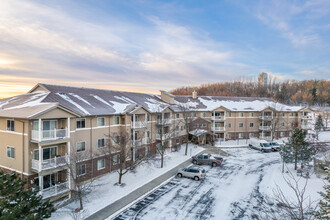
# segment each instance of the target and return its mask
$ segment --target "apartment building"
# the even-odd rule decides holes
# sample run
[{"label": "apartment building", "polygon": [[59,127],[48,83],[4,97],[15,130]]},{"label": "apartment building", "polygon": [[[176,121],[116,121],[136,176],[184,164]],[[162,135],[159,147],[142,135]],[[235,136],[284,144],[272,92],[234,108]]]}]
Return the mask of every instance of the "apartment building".
[{"label": "apartment building", "polygon": [[[208,143],[212,140],[224,140],[248,138],[253,136],[268,139],[275,137],[288,137],[293,129],[298,126],[307,129],[310,119],[311,109],[277,103],[270,99],[260,98],[223,97],[215,96],[198,96],[195,92],[190,96],[175,96],[164,91],[159,95],[84,88],[44,84],[38,84],[26,94],[6,99],[0,101],[0,168],[8,172],[15,171],[28,181],[28,187],[39,186],[44,197],[54,200],[69,194],[70,190],[74,188],[69,167],[74,155],[83,156],[83,160],[79,161],[75,175],[87,181],[105,174],[118,168],[118,153],[111,150],[107,147],[111,142],[115,142],[121,134],[126,133],[131,137],[129,147],[132,151],[132,160],[157,151],[161,146],[174,147],[181,144],[185,141],[188,127],[192,136],[198,135],[198,143]],[[187,118],[189,112],[189,124]]]}]

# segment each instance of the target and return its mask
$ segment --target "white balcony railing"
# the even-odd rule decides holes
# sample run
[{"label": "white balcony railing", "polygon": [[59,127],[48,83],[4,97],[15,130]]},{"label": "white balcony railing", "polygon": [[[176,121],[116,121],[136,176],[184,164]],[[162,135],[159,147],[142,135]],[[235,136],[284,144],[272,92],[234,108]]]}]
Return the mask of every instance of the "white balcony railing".
[{"label": "white balcony railing", "polygon": [[225,127],[212,127],[212,131],[225,131]]},{"label": "white balcony railing", "polygon": [[225,120],[225,116],[212,116],[212,120]]},{"label": "white balcony railing", "polygon": [[136,129],[141,128],[146,128],[147,127],[147,123],[144,121],[134,121],[136,122],[132,122],[132,128]]},{"label": "white balcony railing", "polygon": [[161,119],[157,119],[157,124],[160,125],[167,125],[171,124],[171,119],[162,119],[164,120]]},{"label": "white balcony railing", "polygon": [[156,134],[156,139],[158,140],[162,140],[160,139],[165,140],[170,138],[173,136],[169,133],[163,133],[165,134],[160,135],[162,134]]},{"label": "white balcony railing", "polygon": [[302,114],[301,119],[312,119],[312,116],[308,115],[303,115]]},{"label": "white balcony railing", "polygon": [[259,119],[264,120],[272,120],[273,118],[273,116],[260,116]]},{"label": "white balcony railing", "polygon": [[38,170],[39,171],[49,169],[51,169],[66,165],[68,161],[68,156],[66,155],[64,156],[62,156],[49,159],[41,161],[41,168],[40,165],[39,160],[32,159],[32,169]]},{"label": "white balcony railing", "polygon": [[47,198],[61,194],[69,191],[70,190],[68,182],[65,182],[56,184],[55,185],[45,189],[42,189],[40,192],[43,197],[43,198]]},{"label": "white balcony railing", "polygon": [[271,130],[272,128],[272,126],[259,126],[259,130]]},{"label": "white balcony railing", "polygon": [[38,141],[43,141],[56,140],[61,139],[68,138],[68,134],[67,129],[56,129],[52,130],[42,130],[41,133],[41,137],[39,137],[39,131],[37,130],[32,130],[32,139]]},{"label": "white balcony railing", "polygon": [[147,138],[142,138],[138,140],[136,140],[132,143],[135,143],[132,145],[139,146],[145,145],[149,142],[147,142]]}]

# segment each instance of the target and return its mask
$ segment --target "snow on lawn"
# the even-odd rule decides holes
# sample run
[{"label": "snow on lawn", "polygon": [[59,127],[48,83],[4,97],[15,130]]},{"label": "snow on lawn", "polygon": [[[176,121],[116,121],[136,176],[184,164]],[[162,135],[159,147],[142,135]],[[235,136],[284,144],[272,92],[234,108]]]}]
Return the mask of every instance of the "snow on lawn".
[{"label": "snow on lawn", "polygon": [[[98,179],[93,182],[94,188],[91,193],[84,198],[84,216],[88,216],[127,195],[136,189],[158,177],[190,158],[191,156],[195,155],[204,150],[204,149],[195,145],[189,144],[188,155],[184,156],[185,150],[185,145],[182,145],[180,151],[176,152],[167,152],[164,158],[164,168],[160,169],[160,158],[152,163],[142,163],[134,172],[130,172],[124,175],[122,180],[123,186],[114,185],[118,182],[118,176],[117,172],[110,173]],[[59,209],[52,215],[52,219],[72,219],[71,214],[73,210],[79,207],[78,201],[77,201]]]},{"label": "snow on lawn", "polygon": [[319,133],[319,137],[318,137],[320,142],[330,142],[330,131],[323,131]]}]

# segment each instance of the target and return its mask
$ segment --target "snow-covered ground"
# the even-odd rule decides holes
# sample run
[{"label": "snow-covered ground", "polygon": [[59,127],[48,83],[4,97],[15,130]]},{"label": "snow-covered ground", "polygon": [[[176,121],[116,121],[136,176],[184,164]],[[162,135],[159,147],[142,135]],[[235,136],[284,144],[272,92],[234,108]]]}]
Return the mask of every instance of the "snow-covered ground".
[{"label": "snow-covered ground", "polygon": [[[224,150],[233,155],[225,158],[222,166],[213,168],[209,166],[203,166],[206,171],[206,179],[203,181],[195,181],[191,179],[176,177],[130,207],[115,216],[111,216],[109,219],[148,219],[152,220],[163,219],[251,219],[262,214],[261,207],[265,205],[275,209],[278,207],[273,204],[273,191],[277,185],[282,189],[286,196],[294,198],[294,192],[289,189],[282,176],[282,162],[278,152],[264,153],[255,150],[242,148]],[[310,196],[312,201],[320,199],[318,192],[323,191],[324,180],[313,175],[308,181],[305,197]],[[291,164],[289,167],[285,167],[285,171],[293,171]],[[305,179],[301,177],[300,184],[304,183]],[[289,175],[284,172],[284,176]]]},{"label": "snow-covered ground", "polygon": [[[84,210],[81,215],[86,217],[94,213],[108,205],[125,196],[133,191],[163,174],[190,158],[192,156],[204,150],[203,148],[190,144],[189,147],[187,156],[184,155],[185,149],[185,145],[182,145],[180,152],[169,152],[165,155],[164,162],[164,168],[160,168],[160,159],[151,163],[145,163],[140,165],[134,172],[130,172],[124,175],[122,181],[125,185],[123,186],[114,185],[118,182],[118,176],[117,172],[110,173],[98,179],[93,182],[94,187],[90,194],[87,195],[84,199]],[[54,213],[52,215],[51,219],[58,219],[63,220],[68,219],[72,219],[72,214],[73,210],[79,207],[78,201],[77,201],[59,209]]]},{"label": "snow-covered ground", "polygon": [[321,131],[319,134],[318,138],[320,142],[330,142],[330,131]]}]

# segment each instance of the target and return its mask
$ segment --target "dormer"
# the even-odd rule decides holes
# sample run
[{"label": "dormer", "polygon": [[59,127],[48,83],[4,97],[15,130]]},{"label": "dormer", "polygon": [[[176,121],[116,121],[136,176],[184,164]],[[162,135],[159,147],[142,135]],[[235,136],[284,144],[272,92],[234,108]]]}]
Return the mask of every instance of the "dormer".
[{"label": "dormer", "polygon": [[174,100],[175,96],[165,91],[161,90],[160,89],[161,95],[161,99],[165,102],[170,104],[174,104]]}]

